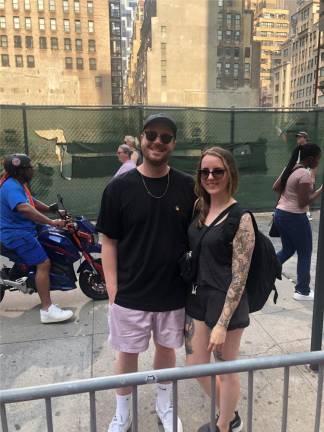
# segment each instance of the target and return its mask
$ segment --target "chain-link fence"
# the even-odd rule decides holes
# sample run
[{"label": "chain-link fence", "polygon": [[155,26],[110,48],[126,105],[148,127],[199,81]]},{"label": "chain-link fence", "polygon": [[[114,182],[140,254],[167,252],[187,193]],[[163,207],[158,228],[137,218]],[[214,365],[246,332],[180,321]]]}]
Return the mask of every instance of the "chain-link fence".
[{"label": "chain-link fence", "polygon": [[[273,209],[276,199],[272,189],[272,183],[287,161],[295,144],[295,135],[297,131],[303,130],[307,131],[312,142],[317,142],[324,150],[324,110],[305,111],[243,110],[227,110],[184,108],[144,107],[104,107],[0,106],[0,156],[15,152],[25,152],[30,155],[37,169],[32,184],[33,195],[47,203],[56,201],[56,194],[61,193],[67,208],[74,214],[83,214],[94,218],[97,214],[103,189],[119,166],[116,154],[117,147],[122,143],[125,135],[139,136],[144,117],[155,112],[168,112],[175,120],[178,126],[177,145],[170,162],[171,166],[194,174],[201,149],[208,146],[217,145],[230,149],[234,154],[240,173],[240,185],[237,197],[243,205],[257,211]],[[323,161],[318,172],[318,183],[323,177]],[[67,181],[60,174],[61,164],[64,177],[72,179]]]}]

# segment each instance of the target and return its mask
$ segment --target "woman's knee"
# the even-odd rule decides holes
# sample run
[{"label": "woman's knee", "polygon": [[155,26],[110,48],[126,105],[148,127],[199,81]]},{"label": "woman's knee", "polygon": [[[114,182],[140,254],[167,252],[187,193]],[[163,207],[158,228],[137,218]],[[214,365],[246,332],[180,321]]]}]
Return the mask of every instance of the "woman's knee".
[{"label": "woman's knee", "polygon": [[219,381],[222,385],[227,384],[233,386],[234,386],[240,383],[240,378],[238,373],[235,373],[231,374],[224,374],[218,375],[218,379]]}]

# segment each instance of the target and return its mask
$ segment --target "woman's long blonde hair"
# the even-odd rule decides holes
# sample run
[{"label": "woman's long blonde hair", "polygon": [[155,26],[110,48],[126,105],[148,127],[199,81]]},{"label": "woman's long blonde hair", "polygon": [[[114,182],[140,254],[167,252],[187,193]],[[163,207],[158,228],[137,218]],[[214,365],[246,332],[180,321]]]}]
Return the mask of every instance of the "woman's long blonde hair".
[{"label": "woman's long blonde hair", "polygon": [[[214,147],[206,148],[202,153],[198,165],[198,170],[201,170],[201,164],[203,159],[206,155],[210,155],[221,159],[223,163],[229,178],[228,183],[228,193],[229,197],[233,196],[237,190],[238,186],[238,182],[239,174],[236,165],[235,161],[231,152],[220,147]],[[202,186],[201,183],[201,177],[198,171],[197,172],[195,186],[195,192],[198,199],[196,207],[199,213],[198,220],[198,226],[201,227],[204,223],[208,214],[210,206],[210,196]]]}]

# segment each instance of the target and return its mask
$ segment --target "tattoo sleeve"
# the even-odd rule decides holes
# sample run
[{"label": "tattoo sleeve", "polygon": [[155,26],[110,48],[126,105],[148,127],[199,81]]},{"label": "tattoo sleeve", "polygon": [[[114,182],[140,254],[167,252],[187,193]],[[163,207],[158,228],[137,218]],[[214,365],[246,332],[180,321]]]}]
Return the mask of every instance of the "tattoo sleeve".
[{"label": "tattoo sleeve", "polygon": [[192,340],[194,333],[195,328],[194,325],[194,320],[188,315],[186,315],[185,322],[185,328],[184,332],[185,336],[185,347],[186,353],[187,355],[192,354],[193,354],[192,341]]},{"label": "tattoo sleeve", "polygon": [[228,290],[222,312],[217,324],[227,328],[232,317],[239,303],[244,290],[249,270],[254,247],[255,241],[255,236],[251,216],[246,212],[241,219],[239,227],[233,241],[232,270],[232,280]]}]

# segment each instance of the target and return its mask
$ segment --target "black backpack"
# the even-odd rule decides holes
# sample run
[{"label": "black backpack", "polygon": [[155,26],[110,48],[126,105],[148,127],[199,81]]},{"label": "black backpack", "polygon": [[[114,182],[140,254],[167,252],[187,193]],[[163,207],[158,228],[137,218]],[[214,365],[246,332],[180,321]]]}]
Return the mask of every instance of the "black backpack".
[{"label": "black backpack", "polygon": [[250,313],[255,312],[262,309],[266,302],[272,291],[274,291],[273,302],[277,303],[278,293],[275,284],[276,279],[281,279],[281,264],[278,260],[274,247],[270,239],[259,230],[254,216],[250,211],[244,210],[237,206],[232,209],[226,221],[225,228],[225,235],[231,244],[239,226],[241,217],[245,213],[249,213],[252,219],[255,235],[255,244],[250,267],[246,284],[247,293]]}]

